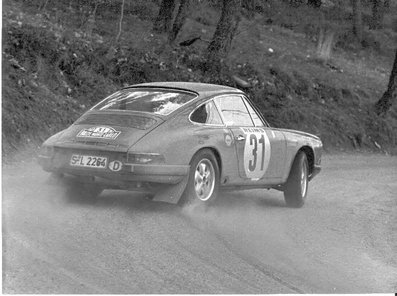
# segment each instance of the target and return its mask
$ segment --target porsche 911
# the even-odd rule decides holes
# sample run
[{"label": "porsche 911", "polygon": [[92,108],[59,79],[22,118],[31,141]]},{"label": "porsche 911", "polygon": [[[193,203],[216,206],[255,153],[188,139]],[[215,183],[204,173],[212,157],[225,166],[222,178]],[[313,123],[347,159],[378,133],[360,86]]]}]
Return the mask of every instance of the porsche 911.
[{"label": "porsche 911", "polygon": [[309,181],[321,170],[322,143],[319,137],[305,132],[271,127],[246,94],[238,89],[220,85],[186,82],[157,82],[134,85],[122,89],[99,102],[67,128],[52,136],[43,143],[38,158],[43,169],[51,173],[51,177],[66,185],[68,195],[93,199],[106,189],[116,189],[143,192],[156,201],[186,204],[190,203],[211,204],[222,190],[261,189],[275,189],[283,192],[286,205],[293,207],[301,207],[307,198]]}]

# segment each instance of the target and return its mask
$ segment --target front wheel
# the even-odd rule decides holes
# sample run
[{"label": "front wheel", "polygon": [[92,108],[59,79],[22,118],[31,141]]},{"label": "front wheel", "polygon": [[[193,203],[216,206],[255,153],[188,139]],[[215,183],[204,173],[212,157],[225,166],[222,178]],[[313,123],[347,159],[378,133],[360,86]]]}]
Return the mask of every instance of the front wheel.
[{"label": "front wheel", "polygon": [[308,180],[309,168],[307,158],[305,152],[299,152],[294,161],[288,178],[284,192],[284,197],[286,204],[290,207],[299,208],[303,206],[305,202],[307,194],[308,188]]},{"label": "front wheel", "polygon": [[192,204],[197,202],[201,204],[211,204],[216,198],[218,193],[220,176],[218,163],[212,151],[208,149],[204,149],[195,154],[195,155],[192,159],[190,166],[189,177],[187,185],[181,201],[182,204]]}]

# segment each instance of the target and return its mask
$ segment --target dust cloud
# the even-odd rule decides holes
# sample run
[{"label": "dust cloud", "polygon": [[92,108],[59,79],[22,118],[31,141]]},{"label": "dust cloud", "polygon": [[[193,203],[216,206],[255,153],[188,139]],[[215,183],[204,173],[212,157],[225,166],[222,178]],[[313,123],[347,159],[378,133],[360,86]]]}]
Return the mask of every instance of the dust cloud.
[{"label": "dust cloud", "polygon": [[43,171],[35,159],[28,161],[23,161],[16,163],[3,165],[2,175],[3,187],[3,201],[6,202],[10,199],[26,199],[27,202],[32,201],[36,204],[39,200],[58,201],[64,197],[64,188],[59,184],[52,184],[50,176],[50,173]]},{"label": "dust cloud", "polygon": [[260,190],[248,190],[246,191],[224,192],[217,199],[212,207],[203,208],[194,205],[183,208],[182,213],[192,220],[193,224],[200,229],[214,235],[227,242],[240,253],[245,254],[251,254],[255,253],[260,257],[266,258],[262,253],[268,248],[277,250],[287,243],[288,239],[283,220],[287,213],[290,209],[285,206],[282,193],[274,191]]},{"label": "dust cloud", "polygon": [[[159,275],[165,267],[168,276],[173,274],[173,264],[183,264],[185,280],[195,277],[197,264],[201,264],[204,276],[215,260],[220,268],[227,266],[233,270],[240,270],[242,263],[250,274],[264,278],[291,291],[311,293],[352,293],[385,292],[395,287],[397,264],[393,255],[396,249],[395,214],[396,171],[397,159],[378,156],[346,156],[325,157],[324,171],[309,185],[307,205],[300,209],[292,209],[285,206],[282,193],[274,190],[255,190],[223,192],[211,207],[205,209],[195,206],[182,207],[148,201],[143,196],[129,192],[105,191],[94,205],[65,199],[65,188],[48,184],[49,173],[43,171],[33,159],[11,164],[3,164],[3,256],[5,283],[9,291],[16,287],[23,291],[92,293],[92,288],[76,290],[75,280],[86,275],[84,285],[93,284],[103,287],[103,292],[116,291],[128,282],[120,279],[128,275],[123,268],[144,268],[133,263],[140,259],[142,264],[151,259],[147,271],[159,264]],[[113,267],[110,272],[116,276],[104,284],[109,273],[101,273],[103,260],[107,260],[106,264]],[[132,274],[140,279],[139,283],[145,282],[148,275],[140,271]],[[148,285],[134,291],[152,291],[153,281],[148,281]],[[52,289],[31,288],[44,282]],[[51,283],[55,269],[57,277]],[[183,254],[184,261],[178,261]],[[221,271],[216,269],[214,275]]]},{"label": "dust cloud", "polygon": [[396,251],[395,233],[390,225],[395,219],[396,201],[395,203],[396,170],[397,158],[361,155],[325,156],[323,172],[309,185],[308,201],[302,209],[292,209],[285,206],[282,193],[272,190],[253,190],[223,193],[212,207],[205,210],[195,207],[189,207],[181,211],[198,228],[209,235],[214,235],[239,257],[262,270],[269,270],[304,290],[307,293],[319,291],[325,291],[329,293],[362,293],[386,291],[386,287],[395,287],[397,272],[396,260],[391,257]]},{"label": "dust cloud", "polygon": [[2,191],[3,225],[4,231],[10,233],[14,230],[9,227],[23,228],[26,223],[30,223],[29,227],[33,233],[37,233],[38,237],[45,235],[46,229],[57,228],[61,231],[61,224],[69,220],[74,219],[75,215],[72,211],[82,205],[83,201],[73,200],[68,199],[66,193],[66,189],[61,183],[53,181],[50,173],[43,171],[38,164],[36,158],[28,160],[22,160],[16,163],[3,164],[2,171]]}]

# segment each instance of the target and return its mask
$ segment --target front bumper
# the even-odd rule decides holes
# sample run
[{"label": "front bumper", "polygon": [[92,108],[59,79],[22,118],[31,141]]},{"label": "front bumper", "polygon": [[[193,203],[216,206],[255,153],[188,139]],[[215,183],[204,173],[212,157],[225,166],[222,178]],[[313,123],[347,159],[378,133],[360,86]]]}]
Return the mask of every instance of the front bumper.
[{"label": "front bumper", "polygon": [[127,184],[130,182],[143,182],[169,184],[176,184],[180,182],[188,175],[190,167],[189,165],[147,164],[141,164],[123,163],[123,169],[115,173],[108,168],[97,169],[99,168],[73,167],[69,165],[68,161],[60,161],[51,157],[39,155],[38,162],[45,171],[80,177],[82,182],[90,180],[96,183],[120,185]]}]

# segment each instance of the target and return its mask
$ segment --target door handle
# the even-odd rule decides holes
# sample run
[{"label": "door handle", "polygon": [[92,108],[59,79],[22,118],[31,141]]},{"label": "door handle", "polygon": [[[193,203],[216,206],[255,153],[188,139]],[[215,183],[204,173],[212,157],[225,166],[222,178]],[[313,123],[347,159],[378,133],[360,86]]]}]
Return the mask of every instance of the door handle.
[{"label": "door handle", "polygon": [[245,139],[245,137],[241,135],[237,135],[239,136],[235,137],[235,140],[238,141],[244,141]]}]

